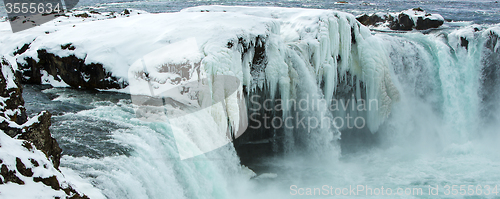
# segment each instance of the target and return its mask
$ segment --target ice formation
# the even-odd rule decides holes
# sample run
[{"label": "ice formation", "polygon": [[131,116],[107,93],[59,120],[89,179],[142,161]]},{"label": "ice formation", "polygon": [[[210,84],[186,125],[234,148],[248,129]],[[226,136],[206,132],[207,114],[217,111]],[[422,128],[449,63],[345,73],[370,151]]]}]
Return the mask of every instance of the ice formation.
[{"label": "ice formation", "polygon": [[[329,10],[211,6],[187,8],[179,13],[149,14],[145,13],[121,18],[102,20],[93,20],[93,15],[85,23],[72,16],[15,34],[10,34],[1,38],[1,42],[6,44],[5,51],[20,49],[25,44],[29,45],[28,49],[16,56],[19,64],[26,64],[26,58],[38,59],[37,50],[42,49],[61,57],[72,55],[84,60],[85,64],[99,63],[116,77],[131,84],[121,91],[139,95],[153,95],[172,88],[172,82],[194,80],[212,75],[227,75],[236,77],[242,82],[237,92],[226,99],[222,107],[213,107],[210,114],[224,133],[229,127],[233,132],[238,130],[242,115],[240,110],[244,109],[243,95],[264,89],[272,99],[279,98],[285,101],[297,97],[298,84],[306,84],[302,81],[311,81],[323,94],[317,98],[325,100],[354,98],[356,108],[359,100],[376,100],[376,108],[365,113],[367,117],[367,126],[373,134],[390,114],[392,104],[398,100],[398,91],[394,86],[390,77],[388,56],[377,35],[372,35],[368,29],[358,23],[353,15]],[[347,96],[337,91],[343,84],[357,88]],[[312,78],[302,78],[306,74],[297,73],[297,66],[303,66]],[[65,85],[57,82],[44,74],[44,79],[54,85]],[[169,67],[182,67],[182,70],[174,71],[164,70]],[[136,77],[146,72],[148,81]],[[6,33],[8,23],[1,23],[1,27]],[[69,43],[73,49],[64,48]],[[336,115],[348,114],[342,112]],[[289,114],[285,109],[284,115]]]}]

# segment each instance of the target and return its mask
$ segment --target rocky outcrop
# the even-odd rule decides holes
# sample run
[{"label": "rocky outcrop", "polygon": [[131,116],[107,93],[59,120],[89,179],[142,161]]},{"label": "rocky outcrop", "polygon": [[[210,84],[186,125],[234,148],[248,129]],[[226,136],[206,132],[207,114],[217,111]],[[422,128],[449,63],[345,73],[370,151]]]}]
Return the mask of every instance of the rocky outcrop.
[{"label": "rocky outcrop", "polygon": [[49,128],[51,124],[51,115],[48,111],[44,111],[34,118],[29,121],[34,120],[31,125],[23,128],[24,132],[20,134],[17,138],[29,141],[34,144],[37,149],[42,151],[52,162],[55,168],[58,168],[60,164],[60,159],[62,150],[55,139],[51,137]]},{"label": "rocky outcrop", "polygon": [[437,14],[431,14],[426,12],[420,8],[413,8],[415,9],[406,10],[399,13],[377,13],[370,15],[365,14],[357,17],[357,20],[361,23],[366,26],[370,26],[377,27],[386,26],[392,30],[396,30],[409,31],[414,29],[419,30],[425,30],[433,28],[438,28],[444,24],[444,19],[441,15]]},{"label": "rocky outcrop", "polygon": [[24,101],[22,97],[22,89],[17,85],[20,85],[18,79],[14,78],[15,74],[11,67],[9,62],[4,58],[0,58],[0,64],[2,68],[3,75],[0,75],[0,95],[3,99],[0,103],[0,119],[3,119],[0,123],[0,129],[5,130],[3,131],[12,137],[16,135],[21,133],[21,131],[18,127],[17,129],[15,124],[22,124],[27,121],[27,117],[24,106]]},{"label": "rocky outcrop", "polygon": [[57,170],[60,163],[60,158],[62,150],[58,145],[55,139],[51,137],[49,129],[51,114],[45,111],[30,119],[27,116],[24,106],[24,101],[22,97],[22,90],[19,82],[9,62],[4,58],[2,58],[1,63],[3,75],[0,78],[0,95],[5,99],[2,105],[0,114],[2,122],[0,123],[0,127],[7,135],[28,141],[34,144],[37,149],[42,151],[52,162]]},{"label": "rocky outcrop", "polygon": [[55,199],[61,197],[55,195],[62,194],[67,198],[88,198],[88,197],[76,191],[65,179],[58,169],[62,150],[55,139],[51,135],[49,130],[51,115],[48,111],[44,111],[32,118],[28,118],[24,106],[24,101],[22,97],[22,91],[20,83],[11,65],[3,56],[0,60],[2,74],[0,76],[0,108],[0,152],[0,184],[13,183],[23,186],[27,189],[35,183],[41,182],[49,189],[53,190]]},{"label": "rocky outcrop", "polygon": [[[97,64],[93,63],[89,64],[85,64],[85,60],[72,55],[65,57],[60,57],[41,49],[43,50],[37,50],[39,62],[32,58],[26,58],[26,64],[18,64],[20,70],[22,75],[22,81],[25,83],[38,84],[42,84],[42,71],[46,71],[49,75],[53,76],[56,81],[63,81],[70,86],[75,88],[100,89],[122,88],[127,86],[127,83],[115,77],[109,72],[104,69],[102,64]],[[70,44],[61,45],[61,49],[73,50],[76,48]]]},{"label": "rocky outcrop", "polygon": [[392,15],[379,14],[377,13],[378,14],[367,15],[369,14],[364,14],[357,17],[357,20],[362,24],[366,26],[377,26],[387,21],[392,21],[392,19],[387,19],[390,17],[392,18]]}]

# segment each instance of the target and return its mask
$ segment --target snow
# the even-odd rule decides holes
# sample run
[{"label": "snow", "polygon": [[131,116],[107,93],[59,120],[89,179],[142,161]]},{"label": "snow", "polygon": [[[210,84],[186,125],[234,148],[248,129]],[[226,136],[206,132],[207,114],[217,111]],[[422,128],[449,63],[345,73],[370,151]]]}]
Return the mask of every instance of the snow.
[{"label": "snow", "polygon": [[[25,183],[23,186],[15,183],[9,182],[0,186],[0,198],[50,198],[59,197],[63,198],[66,197],[66,193],[62,190],[55,190],[50,187],[45,185],[41,182],[34,182],[32,178],[37,177],[48,178],[46,177],[56,176],[63,188],[69,184],[61,173],[54,168],[52,164],[41,151],[35,149],[29,150],[22,146],[24,141],[15,139],[8,136],[2,131],[0,129],[0,159],[2,159],[2,164],[7,166],[8,169],[16,171],[16,158],[20,158],[26,168],[31,168],[33,172],[33,177],[27,177],[22,175],[17,171],[15,175]],[[31,163],[30,158],[38,162],[39,166],[36,166]]]},{"label": "snow", "polygon": [[[47,84],[51,85],[55,87],[71,87],[63,81],[61,80],[57,80],[51,75],[49,75],[47,71],[41,71],[42,78],[41,76],[42,85],[43,84]],[[60,76],[59,79],[61,79]]]},{"label": "snow", "polygon": [[[243,92],[253,92],[257,90],[266,90],[274,99],[277,90],[284,101],[296,97],[300,84],[316,87],[324,81],[323,95],[328,100],[345,96],[335,96],[336,85],[349,74],[358,76],[358,82],[351,82],[358,87],[357,97],[360,98],[359,80],[366,82],[366,98],[378,100],[378,109],[369,113],[368,127],[374,133],[390,113],[392,104],[398,100],[398,91],[392,84],[389,74],[389,58],[380,44],[380,39],[370,33],[369,29],[359,24],[353,15],[337,11],[294,8],[255,7],[201,6],[185,9],[177,13],[150,14],[146,13],[114,17],[104,15],[81,18],[73,16],[63,17],[43,25],[14,34],[10,33],[6,22],[0,23],[0,30],[4,36],[0,37],[0,43],[5,46],[0,53],[10,54],[27,43],[31,43],[29,48],[25,53],[16,56],[18,62],[23,64],[26,57],[37,59],[37,49],[44,49],[48,52],[62,57],[72,55],[85,60],[86,64],[99,63],[116,77],[127,81],[130,86],[119,91],[137,95],[156,96],[184,84],[217,75],[226,75],[238,78],[240,83],[235,93],[226,97],[221,103],[210,103],[210,107],[205,114],[210,116],[218,129],[208,129],[222,138],[209,147],[195,141],[207,136],[191,139],[192,143],[177,143],[192,148],[183,152],[186,159],[231,141],[223,137],[231,129],[237,136],[244,129],[246,118]],[[257,47],[265,47],[265,68],[262,74],[250,75],[250,66]],[[190,136],[190,127],[187,123],[174,129],[174,135]],[[184,104],[192,104],[197,102],[182,96],[171,96]],[[66,86],[61,82],[52,80],[44,73],[44,82],[57,86]],[[63,49],[62,45],[71,44],[75,49]],[[178,122],[193,121],[190,115],[186,118]],[[217,89],[217,85],[209,83],[207,88]],[[216,92],[211,92],[212,101],[218,97]],[[315,89],[308,89],[316,96]],[[158,115],[157,119],[162,119],[163,115]],[[289,114],[286,108],[283,115]],[[332,135],[325,135],[329,140]],[[200,146],[196,150],[193,145]],[[248,89],[243,91],[244,85]]]},{"label": "snow", "polygon": [[[3,76],[5,79],[7,84],[5,89],[17,88],[17,86],[14,81],[15,76],[12,67],[3,67],[1,68]],[[3,61],[7,61],[6,59],[2,59],[0,62]],[[3,66],[3,64],[0,65],[1,66]]]},{"label": "snow", "polygon": [[416,25],[419,17],[425,20],[426,19],[442,21],[444,21],[444,18],[439,14],[430,14],[424,11],[421,11],[413,9],[409,9],[401,12],[409,16],[411,16],[410,17],[414,23]]}]

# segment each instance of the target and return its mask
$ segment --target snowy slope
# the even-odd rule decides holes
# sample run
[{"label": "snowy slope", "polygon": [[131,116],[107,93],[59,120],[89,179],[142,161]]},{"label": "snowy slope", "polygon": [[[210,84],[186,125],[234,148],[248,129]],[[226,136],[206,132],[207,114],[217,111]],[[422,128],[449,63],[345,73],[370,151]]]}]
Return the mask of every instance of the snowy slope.
[{"label": "snowy slope", "polygon": [[[9,181],[0,175],[0,181],[6,182],[0,186],[0,198],[53,198],[58,197],[62,198],[71,197],[76,194],[75,198],[80,198],[73,188],[79,188],[73,184],[59,171],[55,169],[53,165],[42,152],[38,150],[26,141],[15,139],[8,136],[0,129],[0,155],[2,170],[2,175],[4,170],[11,172],[18,180]],[[12,179],[14,177],[8,176]]]},{"label": "snowy slope", "polygon": [[[26,115],[19,82],[14,74],[11,64],[7,59],[0,57],[0,65],[1,69],[0,78],[0,168],[0,198],[7,198],[87,198],[87,196],[83,195],[75,190],[88,185],[84,183],[77,186],[73,184],[58,170],[60,153],[60,149],[57,144],[48,131],[50,124],[50,114],[45,111],[31,118],[27,118]],[[100,197],[97,193],[96,197]]]}]

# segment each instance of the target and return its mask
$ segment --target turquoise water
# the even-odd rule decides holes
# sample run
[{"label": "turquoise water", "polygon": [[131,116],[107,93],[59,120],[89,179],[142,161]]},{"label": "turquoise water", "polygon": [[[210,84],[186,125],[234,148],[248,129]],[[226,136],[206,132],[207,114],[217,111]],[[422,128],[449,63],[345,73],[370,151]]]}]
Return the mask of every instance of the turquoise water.
[{"label": "turquoise water", "polygon": [[[456,0],[452,1],[438,0],[412,1],[396,0],[383,1],[371,0],[355,0],[347,1],[349,4],[335,4],[336,1],[324,0],[283,1],[275,0],[270,0],[248,1],[244,0],[238,1],[230,0],[226,1],[222,0],[209,0],[187,1],[179,0],[175,1],[147,0],[143,1],[123,0],[80,0],[77,9],[83,9],[91,7],[96,10],[111,11],[116,11],[120,12],[127,8],[145,10],[149,12],[177,12],[184,8],[202,5],[234,5],[257,6],[297,7],[324,9],[332,9],[351,13],[357,15],[357,14],[381,12],[397,12],[408,9],[419,7],[431,13],[438,13],[447,19],[458,21],[470,21],[480,24],[486,23],[491,24],[499,23],[500,13],[500,5],[493,0],[479,0],[475,1],[469,0]],[[5,11],[2,4],[0,11],[0,16],[6,16]]]},{"label": "turquoise water", "polygon": [[[172,130],[177,124],[145,122],[135,118],[134,106],[128,95],[108,92],[84,91],[72,89],[31,87],[25,89],[26,107],[33,112],[46,108],[54,114],[51,131],[63,149],[62,168],[74,171],[81,181],[92,185],[105,198],[285,198],[309,193],[317,193],[309,198],[329,198],[338,195],[363,198],[386,198],[389,188],[395,195],[400,190],[410,190],[409,194],[397,195],[396,198],[467,198],[471,196],[479,198],[498,198],[493,187],[500,186],[500,168],[498,122],[498,89],[496,69],[499,65],[498,48],[488,49],[486,24],[498,23],[498,5],[491,1],[391,1],[387,2],[365,1],[374,5],[362,5],[360,1],[352,1],[346,5],[336,5],[326,1],[246,2],[211,1],[173,2],[153,2],[139,1],[120,3],[106,3],[94,1],[81,1],[80,9],[99,6],[93,9],[121,11],[126,8],[142,9],[152,12],[173,12],[189,6],[211,4],[301,7],[337,9],[354,13],[382,11],[398,11],[417,6],[441,14],[447,19],[474,21],[480,31],[474,33],[473,27],[462,27],[461,31],[450,29],[436,31],[429,34],[413,33],[404,34],[392,33],[376,33],[377,40],[382,43],[387,56],[379,58],[390,64],[390,77],[400,92],[400,101],[394,105],[391,115],[374,136],[360,134],[368,139],[377,138],[366,146],[351,145],[342,153],[336,146],[317,154],[299,153],[265,159],[250,166],[260,168],[258,177],[250,177],[247,170],[240,165],[232,143],[212,152],[187,160],[179,159]],[[351,193],[350,189],[358,186],[386,191],[384,195],[363,191]],[[468,191],[463,195],[451,191],[453,184],[459,191],[462,185]],[[314,81],[303,77],[304,85],[315,85]],[[468,39],[467,49],[462,45],[460,36]],[[430,196],[431,188],[437,188],[437,196]],[[483,71],[493,71],[491,77]],[[344,194],[343,189],[349,190],[348,194]],[[45,97],[32,97],[38,94]]]}]

